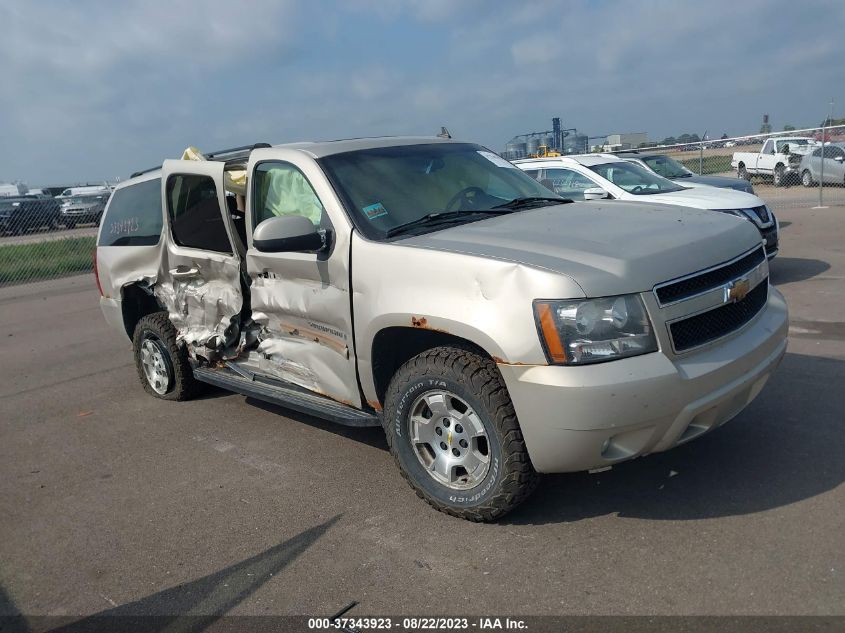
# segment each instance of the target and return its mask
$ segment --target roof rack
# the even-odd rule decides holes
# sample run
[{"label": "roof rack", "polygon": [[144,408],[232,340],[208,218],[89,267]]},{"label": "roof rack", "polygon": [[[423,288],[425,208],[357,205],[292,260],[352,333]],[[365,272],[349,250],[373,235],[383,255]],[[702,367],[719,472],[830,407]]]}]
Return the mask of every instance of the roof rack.
[{"label": "roof rack", "polygon": [[273,147],[269,144],[264,142],[260,142],[251,145],[241,146],[233,148],[204,153],[204,155],[207,159],[211,159],[230,154],[251,151],[255,149]]},{"label": "roof rack", "polygon": [[[259,142],[254,144],[219,150],[204,154],[205,158],[209,160],[219,160],[219,157],[240,153],[244,153],[247,157],[251,151],[255,149],[273,147],[269,144],[264,142]],[[161,164],[153,167],[137,171],[131,174],[130,178],[134,178],[144,174],[161,168]],[[232,157],[223,160],[232,160]]]}]

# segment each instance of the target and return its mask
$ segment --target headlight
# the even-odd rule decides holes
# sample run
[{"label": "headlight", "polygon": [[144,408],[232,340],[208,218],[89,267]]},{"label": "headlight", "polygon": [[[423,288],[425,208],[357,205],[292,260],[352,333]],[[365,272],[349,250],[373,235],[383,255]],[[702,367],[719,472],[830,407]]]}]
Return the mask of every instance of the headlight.
[{"label": "headlight", "polygon": [[553,364],[579,365],[607,361],[657,351],[657,343],[642,300],[638,295],[623,295],[623,296],[578,300],[536,300],[533,305],[536,323],[549,362]]}]

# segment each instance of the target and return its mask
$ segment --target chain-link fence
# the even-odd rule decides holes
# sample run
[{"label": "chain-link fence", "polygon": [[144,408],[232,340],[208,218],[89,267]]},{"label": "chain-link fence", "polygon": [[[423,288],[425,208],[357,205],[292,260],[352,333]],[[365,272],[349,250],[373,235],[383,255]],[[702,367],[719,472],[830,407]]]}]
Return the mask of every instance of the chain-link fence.
[{"label": "chain-link fence", "polygon": [[[683,184],[692,184],[695,176],[716,176],[747,180],[755,193],[775,212],[784,209],[808,209],[821,206],[845,205],[845,125],[834,126],[667,145],[643,144],[638,148],[616,147],[595,148],[614,151],[621,157],[636,161],[655,172]],[[91,270],[97,229],[110,193],[107,189],[92,191],[87,187],[76,195],[53,197],[45,193],[13,195],[0,198],[0,286],[57,277]],[[737,180],[710,183],[719,186],[743,187]]]},{"label": "chain-link fence", "polygon": [[53,197],[45,193],[15,195],[0,197],[0,286],[57,277],[92,270],[97,229],[110,194],[108,189],[88,195],[76,195],[64,197]]},{"label": "chain-link fence", "polygon": [[682,183],[685,171],[697,176],[712,176],[737,178],[749,181],[755,194],[762,198],[772,210],[795,209],[845,205],[845,124],[823,128],[813,128],[669,145],[656,145],[625,149],[619,153],[630,158],[636,157],[653,171]]}]

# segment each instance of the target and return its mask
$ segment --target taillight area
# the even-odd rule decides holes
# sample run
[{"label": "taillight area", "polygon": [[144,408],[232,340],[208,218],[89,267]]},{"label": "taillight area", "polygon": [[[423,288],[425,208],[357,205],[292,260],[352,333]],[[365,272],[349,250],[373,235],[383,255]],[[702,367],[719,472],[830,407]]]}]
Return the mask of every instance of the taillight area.
[{"label": "taillight area", "polygon": [[97,258],[97,248],[95,248],[93,252],[93,269],[95,277],[96,286],[101,296],[105,296],[100,282],[98,267]]}]

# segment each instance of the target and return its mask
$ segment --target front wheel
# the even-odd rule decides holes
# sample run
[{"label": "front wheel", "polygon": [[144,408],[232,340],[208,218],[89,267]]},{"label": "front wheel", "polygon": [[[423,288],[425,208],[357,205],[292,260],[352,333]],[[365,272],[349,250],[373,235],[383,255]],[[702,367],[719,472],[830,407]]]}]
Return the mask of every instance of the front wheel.
[{"label": "front wheel", "polygon": [[513,509],[531,494],[540,479],[530,461],[512,403],[495,364],[489,359],[470,351],[441,346],[425,352],[406,362],[391,380],[385,399],[385,428],[389,446],[403,475],[419,497],[438,510],[457,517],[475,521],[492,521]]},{"label": "front wheel", "polygon": [[186,349],[177,342],[177,333],[166,312],[157,312],[141,318],[135,329],[133,339],[134,354],[137,372],[145,391],[155,397],[167,400],[186,400],[196,393],[199,384],[194,378],[188,359]]},{"label": "front wheel", "polygon": [[808,187],[814,187],[815,183],[809,170],[804,170],[802,173],[802,182],[803,186]]},{"label": "front wheel", "polygon": [[783,165],[777,165],[774,170],[773,175],[773,183],[775,187],[779,187],[783,186],[784,182],[784,169]]}]

